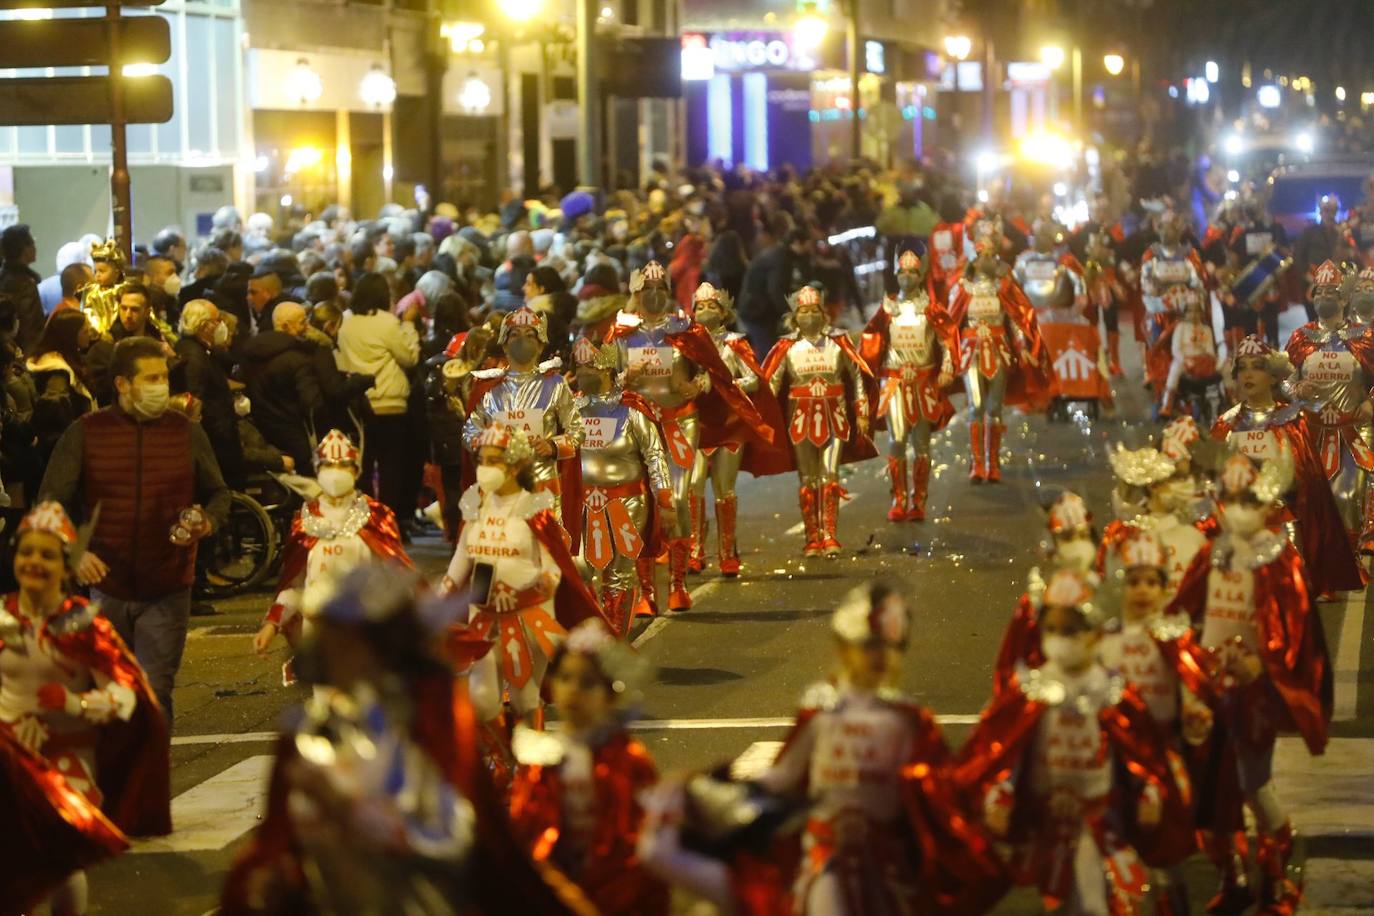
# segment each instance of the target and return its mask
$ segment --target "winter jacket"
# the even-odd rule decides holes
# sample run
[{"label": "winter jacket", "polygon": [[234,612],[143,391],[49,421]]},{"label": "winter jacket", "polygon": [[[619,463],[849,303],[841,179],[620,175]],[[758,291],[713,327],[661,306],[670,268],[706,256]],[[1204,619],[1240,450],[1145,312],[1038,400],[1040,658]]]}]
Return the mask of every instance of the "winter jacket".
[{"label": "winter jacket", "polygon": [[338,335],[338,366],[345,371],[374,376],[376,384],[366,392],[372,411],[378,415],[396,415],[405,413],[410,387],[406,370],[415,366],[419,358],[419,337],[414,325],[386,312],[377,311],[366,315],[351,314],[345,316]]},{"label": "winter jacket", "polygon": [[171,373],[171,388],[176,393],[188,392],[201,401],[201,424],[214,449],[224,479],[231,488],[243,488],[243,456],[238,434],[233,394],[230,389],[228,375],[216,355],[201,340],[183,335],[174,345],[179,361]]},{"label": "winter jacket", "polygon": [[253,419],[266,439],[292,457],[299,467],[310,468],[313,455],[309,435],[315,413],[325,404],[313,362],[314,343],[271,329],[244,342],[240,352],[240,369],[252,406]]}]

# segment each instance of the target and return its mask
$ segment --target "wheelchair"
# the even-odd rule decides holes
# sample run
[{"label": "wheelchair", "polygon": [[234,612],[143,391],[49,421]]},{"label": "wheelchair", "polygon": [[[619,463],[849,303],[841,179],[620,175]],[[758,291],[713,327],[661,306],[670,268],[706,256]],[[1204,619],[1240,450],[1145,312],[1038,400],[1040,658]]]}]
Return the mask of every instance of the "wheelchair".
[{"label": "wheelchair", "polygon": [[198,565],[198,593],[209,600],[242,594],[261,587],[279,567],[292,520],[303,500],[299,494],[270,474],[250,476],[242,491],[231,491],[229,516],[226,524],[212,532],[200,545],[201,556]]}]

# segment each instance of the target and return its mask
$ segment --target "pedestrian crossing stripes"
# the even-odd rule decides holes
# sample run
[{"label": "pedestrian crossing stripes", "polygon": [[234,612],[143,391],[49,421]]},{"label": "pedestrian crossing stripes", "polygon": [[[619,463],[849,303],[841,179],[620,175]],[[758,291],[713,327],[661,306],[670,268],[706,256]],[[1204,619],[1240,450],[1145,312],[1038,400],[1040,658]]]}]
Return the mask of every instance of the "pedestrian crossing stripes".
[{"label": "pedestrian crossing stripes", "polygon": [[238,762],[215,776],[172,799],[173,833],[169,836],[135,841],[131,853],[180,853],[221,850],[254,827],[262,813],[273,756],[257,755]]}]

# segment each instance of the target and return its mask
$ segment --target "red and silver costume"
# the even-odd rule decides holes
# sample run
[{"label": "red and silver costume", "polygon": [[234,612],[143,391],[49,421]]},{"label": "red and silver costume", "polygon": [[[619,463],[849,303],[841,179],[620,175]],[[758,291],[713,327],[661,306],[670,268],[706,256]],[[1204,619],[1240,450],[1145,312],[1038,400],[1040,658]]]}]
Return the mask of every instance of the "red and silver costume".
[{"label": "red and silver costume", "polygon": [[1316,269],[1312,294],[1320,318],[1295,330],[1285,349],[1295,369],[1291,384],[1304,403],[1313,405],[1310,423],[1315,440],[1313,444],[1330,485],[1346,529],[1352,538],[1360,538],[1366,525],[1366,474],[1374,468],[1374,452],[1362,432],[1369,424],[1370,389],[1374,386],[1374,340],[1363,326],[1347,323],[1341,298],[1342,272],[1329,260]]},{"label": "red and silver costume", "polygon": [[[373,562],[393,563],[408,569],[413,565],[404,549],[393,510],[354,488],[337,496],[322,495],[304,503],[293,520],[285,550],[276,598],[265,617],[294,645],[320,602],[332,593],[338,581],[359,566]],[[332,430],[319,442],[314,455],[317,471],[323,467],[351,468],[355,476],[360,464],[358,448],[339,430]],[[288,664],[285,674],[288,683],[295,681]]]},{"label": "red and silver costume", "polygon": [[[676,513],[668,513],[663,527],[668,540],[670,575],[669,610],[688,610],[692,603],[685,584],[692,548],[691,496],[698,449],[754,440],[768,446],[773,436],[749,398],[740,390],[729,367],[722,360],[716,343],[706,329],[689,317],[670,313],[667,271],[655,260],[631,276],[630,289],[639,306],[637,314],[622,316],[607,337],[618,347],[619,368],[627,371],[626,387],[655,405],[669,462]],[[641,584],[652,583],[652,557],[642,558]],[[653,602],[651,587],[646,589],[651,606]]]},{"label": "red and silver costume", "polygon": [[1052,387],[1051,370],[1033,307],[1013,278],[1000,276],[1000,264],[985,241],[977,258],[952,292],[950,315],[960,334],[958,370],[963,374],[968,403],[972,460],[970,478],[973,482],[1001,481],[1000,452],[1003,431],[1002,412],[1005,405],[1039,409],[1049,401]]},{"label": "red and silver costume", "polygon": [[1268,460],[1278,455],[1282,446],[1289,448],[1294,467],[1291,490],[1275,508],[1270,521],[1276,524],[1290,524],[1290,535],[1303,557],[1312,589],[1318,595],[1362,588],[1365,583],[1321,463],[1314,450],[1315,438],[1300,404],[1275,401],[1279,381],[1291,374],[1291,365],[1285,354],[1254,335],[1245,338],[1237,348],[1236,361],[1263,361],[1270,369],[1271,387],[1264,407],[1251,406],[1245,399],[1218,418],[1211,431],[1212,438],[1227,441],[1234,449],[1256,460]]},{"label": "red and silver costume", "polygon": [[[700,572],[705,566],[705,544],[708,531],[705,509],[705,491],[708,480],[713,491],[715,516],[718,528],[719,566],[722,575],[730,579],[740,574],[741,564],[736,539],[738,504],[734,486],[742,468],[759,477],[786,471],[785,452],[780,444],[763,450],[755,443],[726,443],[719,446],[705,446],[699,450],[697,467],[694,471],[692,508],[694,551],[690,569]],[[776,431],[783,428],[777,403],[762,383],[763,370],[745,334],[727,330],[734,320],[733,301],[727,292],[704,282],[694,294],[693,303],[697,319],[710,333],[722,361],[730,371],[739,390],[747,395],[767,425]]]},{"label": "red and silver costume", "polygon": [[953,380],[958,347],[958,334],[941,301],[930,296],[929,285],[922,283],[920,258],[906,250],[898,259],[899,296],[885,298],[862,334],[861,353],[864,359],[883,379],[877,412],[880,422],[885,418],[890,436],[887,464],[893,500],[887,516],[890,521],[924,521],[931,467],[930,442],[932,433],[946,426],[955,412],[946,392]]},{"label": "red and silver costume", "polygon": [[1086,291],[1082,275],[1082,268],[1071,254],[1059,248],[1063,240],[1062,228],[1046,220],[1038,220],[1033,227],[1034,247],[1021,252],[1017,257],[1012,269],[1012,275],[1034,308],[1047,320],[1066,320],[1062,317],[1051,318],[1043,314],[1052,311],[1061,314],[1070,310],[1083,299]]},{"label": "red and silver costume", "polygon": [[[582,441],[583,431],[571,391],[560,372],[561,362],[555,359],[539,364],[531,371],[497,368],[473,371],[472,375],[479,385],[489,386],[465,422],[463,436],[468,450],[475,453],[477,440],[488,427],[496,426],[519,430],[532,437],[542,437],[550,442],[554,450],[548,457],[533,457],[531,466],[537,490],[550,492],[554,498],[555,514],[575,536],[580,497],[577,491],[577,450]],[[513,328],[519,327],[534,328],[540,343],[548,344],[547,319],[527,307],[512,312],[503,320],[499,340],[504,344]]]},{"label": "red and silver costume", "polygon": [[[671,489],[671,481],[652,405],[636,393],[622,390],[612,374],[609,389],[594,396],[582,394],[575,403],[582,418],[584,436],[580,452],[583,491],[581,556],[599,580],[602,611],[620,636],[628,633],[638,581],[636,566],[641,557],[653,559],[658,554],[661,541],[655,495]],[[586,338],[579,338],[572,349],[574,364],[613,374],[618,360],[612,345],[599,345]]]},{"label": "red and silver costume", "polygon": [[[1044,659],[1040,641],[1038,614],[1046,583],[1041,568],[1031,569],[1026,591],[1021,595],[1001,641],[994,666],[994,694],[999,693],[1012,684],[1018,666],[1025,664],[1035,667],[1043,663]],[[1048,571],[1052,574],[1056,569],[1067,568],[1085,572],[1092,568],[1097,553],[1093,517],[1082,498],[1069,490],[1058,496],[1047,512],[1047,530],[1050,537]]]},{"label": "red and silver costume", "polygon": [[1301,557],[1287,538],[1264,524],[1264,514],[1289,490],[1295,454],[1282,446],[1257,469],[1255,462],[1239,453],[1227,459],[1219,479],[1223,533],[1197,555],[1172,606],[1189,615],[1198,629],[1219,697],[1205,783],[1211,791],[1199,800],[1198,825],[1210,832],[1209,851],[1223,873],[1222,898],[1245,898],[1244,869],[1236,867],[1237,838],[1245,832],[1242,803],[1251,809],[1257,820],[1265,912],[1294,913],[1302,888],[1286,874],[1293,847],[1293,830],[1278,800],[1271,778],[1276,732],[1297,730],[1313,756],[1324,752],[1331,709],[1331,675],[1324,634]]},{"label": "red and silver costume", "polygon": [[[958,756],[955,772],[959,785],[983,801],[986,819],[1005,823],[1012,848],[1010,863],[1017,882],[1037,885],[1048,909],[1068,906],[1072,912],[1125,914],[1137,912],[1149,887],[1147,866],[1171,867],[1192,850],[1191,824],[1176,775],[1182,771],[1136,690],[1095,662],[1079,673],[1070,673],[1053,660],[1034,668],[1022,666],[1009,688],[994,697]],[[1091,610],[1092,589],[1084,573],[1060,569],[1046,586],[1046,603]],[[1162,814],[1156,827],[1144,828],[1136,817],[1137,801],[1153,803]]]},{"label": "red and silver costume", "polygon": [[[1189,474],[1179,472],[1179,463],[1189,458],[1185,447],[1180,457],[1152,447],[1130,450],[1120,443],[1109,455],[1109,461],[1120,486],[1144,491],[1143,512],[1130,518],[1113,521],[1104,531],[1097,570],[1110,578],[1120,569],[1116,562],[1118,545],[1141,533],[1148,533],[1165,551],[1167,562],[1166,598],[1172,598],[1193,558],[1209,538],[1200,525],[1185,517],[1192,509],[1196,494],[1195,483]],[[1166,438],[1165,447],[1182,440]],[[1196,440],[1196,429],[1193,425],[1192,434]],[[1192,422],[1184,417],[1184,424]]]},{"label": "red and silver costume", "polygon": [[[168,725],[141,667],[98,608],[79,596],[62,596],[56,607],[44,611],[31,607],[23,593],[11,593],[0,603],[0,785],[0,823],[5,824],[0,846],[0,910],[25,913],[51,895],[55,912],[84,912],[86,890],[83,869],[127,850],[129,836],[165,835],[171,832]],[[34,509],[19,526],[19,539],[31,531],[43,531],[61,540],[71,570],[80,551],[77,533],[59,504],[47,501]]]},{"label": "red and silver costume", "polygon": [[[503,695],[507,693],[518,715],[532,715],[537,722],[542,709],[540,686],[553,650],[572,625],[601,614],[596,601],[579,576],[554,509],[553,496],[546,490],[531,492],[521,489],[509,495],[483,493],[477,485],[465,491],[460,503],[465,524],[441,587],[450,594],[468,586],[477,563],[491,567],[489,593],[471,604],[466,623],[471,632],[488,634],[496,643],[494,650],[476,661],[468,675],[473,703],[483,721],[495,719],[502,711]],[[474,451],[485,446],[503,449],[511,467],[530,461],[532,450],[522,431],[491,426],[473,441]]]},{"label": "red and silver costume", "polygon": [[973,252],[973,246],[969,240],[966,225],[962,222],[941,222],[932,229],[929,240],[929,274],[932,299],[941,303],[948,302],[951,291],[963,274]]},{"label": "red and silver costume", "polygon": [[[453,601],[417,601],[418,579],[390,567],[362,567],[343,581],[338,592],[321,606],[316,626],[392,633],[381,648],[383,677],[317,685],[331,688],[307,703],[279,740],[263,821],[230,869],[219,911],[227,916],[337,912],[520,912],[542,916],[589,911],[587,901],[556,871],[530,861],[509,826],[503,802],[488,780],[481,756],[477,719],[462,687],[429,645],[409,644],[442,630],[454,612]],[[310,666],[327,676],[328,663]],[[308,642],[306,652],[323,651]]]},{"label": "red and silver costume", "polygon": [[798,330],[779,339],[762,366],[772,392],[779,400],[792,448],[799,479],[799,498],[806,539],[805,556],[836,556],[841,550],[836,534],[842,488],[839,482],[839,465],[877,455],[867,435],[874,375],[844,330],[831,330],[818,289],[807,285],[789,298],[794,313],[800,309],[819,310],[823,320],[820,329],[808,337]]},{"label": "red and silver costume", "polygon": [[[923,912],[980,912],[998,899],[1001,873],[986,837],[972,824],[949,777],[949,754],[938,726],[930,712],[895,692],[859,690],[842,680],[839,684],[822,683],[809,689],[794,726],[774,764],[756,780],[769,793],[807,799],[811,805],[802,840],[802,856],[794,888],[794,911],[809,916],[853,916]],[[846,644],[904,646],[911,628],[907,608],[899,595],[875,603],[862,587],[848,595],[832,618],[832,630]]]},{"label": "red and silver costume", "polygon": [[[536,862],[549,862],[579,886],[600,913],[606,916],[660,916],[669,912],[668,887],[642,867],[636,849],[644,812],[638,797],[659,779],[651,754],[615,720],[581,734],[536,732],[522,727],[515,732],[514,749],[519,766],[513,782],[509,804],[512,826],[522,845]],[[590,656],[609,683],[620,680],[620,670],[633,666],[634,660],[615,656],[632,651],[616,640],[600,621],[587,621],[570,631],[565,651]]]}]

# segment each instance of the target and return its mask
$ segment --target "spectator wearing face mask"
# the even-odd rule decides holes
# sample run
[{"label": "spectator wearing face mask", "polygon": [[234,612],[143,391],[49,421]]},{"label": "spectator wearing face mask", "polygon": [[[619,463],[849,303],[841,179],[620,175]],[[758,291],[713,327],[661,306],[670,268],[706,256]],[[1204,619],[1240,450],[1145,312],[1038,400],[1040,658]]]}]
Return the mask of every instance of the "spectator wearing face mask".
[{"label": "spectator wearing face mask", "polygon": [[291,456],[298,467],[309,467],[313,456],[309,435],[315,414],[325,403],[314,364],[315,345],[304,338],[307,322],[306,311],[296,302],[282,302],[275,307],[272,318],[274,327],[245,341],[240,349],[240,368],[247,393],[253,404],[256,423],[267,440]]},{"label": "spectator wearing face mask", "polygon": [[240,393],[234,400],[234,410],[236,417],[236,426],[243,457],[244,474],[267,473],[289,473],[295,471],[295,464],[291,457],[267,442],[251,420],[251,399]]},{"label": "spectator wearing face mask", "polygon": [[201,424],[214,449],[227,485],[238,490],[244,486],[243,458],[229,378],[221,357],[228,347],[230,336],[228,327],[214,304],[204,298],[187,302],[180,319],[180,335],[174,347],[178,362],[172,373],[171,381],[173,393],[189,393],[201,402]]},{"label": "spectator wearing face mask", "polygon": [[116,405],[89,413],[70,426],[56,445],[40,488],[41,497],[60,501],[76,524],[95,522],[90,543],[76,570],[78,583],[92,587],[91,597],[137,657],[170,722],[173,718],[172,690],[184,650],[199,539],[226,522],[230,498],[206,433],[183,414],[169,409],[168,363],[160,344],[145,337],[130,337],[117,344],[111,367],[118,396]]}]

